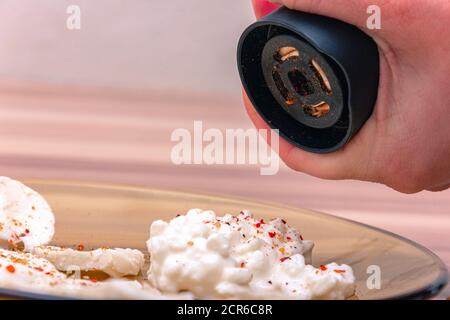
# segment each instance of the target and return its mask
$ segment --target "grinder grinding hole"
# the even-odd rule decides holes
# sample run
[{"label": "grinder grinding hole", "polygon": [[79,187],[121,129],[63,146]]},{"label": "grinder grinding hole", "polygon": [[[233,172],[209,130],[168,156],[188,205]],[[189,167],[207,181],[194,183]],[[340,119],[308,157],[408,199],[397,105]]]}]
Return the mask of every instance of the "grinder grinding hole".
[{"label": "grinder grinding hole", "polygon": [[359,130],[372,112],[377,96],[379,73],[379,63],[378,48],[372,39],[356,27],[335,19],[292,10],[282,7],[248,27],[241,37],[238,47],[238,63],[239,73],[246,93],[255,108],[264,120],[273,128],[278,129],[281,136],[289,142],[308,151],[320,153],[333,152],[344,146]]},{"label": "grinder grinding hole", "polygon": [[[314,88],[306,78],[299,70],[295,69],[288,74],[290,80],[294,87],[296,92],[302,96],[305,96],[314,93]],[[312,59],[311,58],[310,66],[314,71],[318,80],[320,81],[321,88],[330,96],[332,93],[331,86],[329,80],[319,63]],[[330,110],[330,106],[326,101],[322,101],[314,105],[303,105],[305,112],[311,116],[317,117],[321,117],[327,114]],[[288,46],[279,48],[273,58],[281,63],[292,58],[300,58],[300,53],[298,49],[294,47],[289,47]],[[293,95],[286,89],[278,72],[275,67],[273,75],[277,88],[285,99],[288,105],[294,105]]]},{"label": "grinder grinding hole", "polygon": [[313,47],[301,39],[288,35],[278,35],[269,40],[264,47],[262,54],[261,67],[268,87],[274,97],[284,109],[296,120],[308,126],[316,128],[324,128],[332,126],[338,121],[343,109],[343,94],[337,77],[332,69],[328,64]]}]

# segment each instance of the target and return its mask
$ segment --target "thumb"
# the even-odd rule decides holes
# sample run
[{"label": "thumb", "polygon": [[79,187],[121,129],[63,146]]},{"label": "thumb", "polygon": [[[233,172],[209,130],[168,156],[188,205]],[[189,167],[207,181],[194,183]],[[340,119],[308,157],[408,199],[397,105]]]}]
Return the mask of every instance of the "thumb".
[{"label": "thumb", "polygon": [[366,28],[366,22],[368,14],[369,3],[365,0],[292,0],[268,0],[274,4],[280,4],[288,8],[301,11],[335,18],[362,28]]}]

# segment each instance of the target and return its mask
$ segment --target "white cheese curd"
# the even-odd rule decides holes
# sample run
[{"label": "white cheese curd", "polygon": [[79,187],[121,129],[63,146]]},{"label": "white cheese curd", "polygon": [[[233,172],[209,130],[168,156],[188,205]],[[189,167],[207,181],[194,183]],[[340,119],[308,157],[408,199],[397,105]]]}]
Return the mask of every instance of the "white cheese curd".
[{"label": "white cheese curd", "polygon": [[42,289],[48,289],[65,280],[66,276],[58,271],[51,263],[44,259],[38,258],[29,253],[18,252],[0,249],[0,287],[22,290],[31,290],[36,291]]},{"label": "white cheese curd", "polygon": [[158,290],[148,285],[148,283],[134,280],[130,280],[122,278],[114,278],[98,283],[98,287],[93,287],[91,286],[81,292],[81,296],[84,297],[102,299],[122,299],[145,300],[193,300],[193,295],[189,293],[167,294],[163,294]]},{"label": "white cheese curd", "polygon": [[103,290],[103,284],[93,280],[86,280],[74,277],[69,277],[64,273],[57,270],[48,260],[41,258],[29,253],[0,249],[0,287],[16,290],[36,292],[42,294],[73,296],[99,296],[101,297],[114,294],[118,295],[125,290],[129,290],[129,285],[122,284],[118,286],[116,285],[112,286],[108,284],[108,289],[113,289],[113,291],[109,290]]},{"label": "white cheese curd", "polygon": [[50,242],[54,234],[54,227],[55,219],[51,209],[45,199],[36,192],[18,181],[5,177],[0,177],[0,239],[9,246],[15,247],[22,243],[27,251],[31,251],[34,246],[44,245]]},{"label": "white cheese curd", "polygon": [[192,295],[186,294],[168,295],[164,295],[159,291],[144,284],[136,280],[131,280],[124,278],[115,278],[100,282],[91,283],[87,280],[67,280],[65,284],[53,289],[53,294],[57,294],[66,296],[87,299],[116,299],[151,300],[162,300],[173,299],[182,300],[193,299]]},{"label": "white cheese curd", "polygon": [[139,274],[143,267],[145,262],[144,255],[141,251],[134,249],[128,249],[116,248],[114,249],[102,248],[90,251],[83,251],[52,246],[34,247],[33,253],[39,257],[49,260],[58,270],[63,271],[71,270],[75,266],[84,271],[96,270],[104,272],[112,277],[134,276]]},{"label": "white cheese curd", "polygon": [[218,218],[213,211],[203,211],[199,209],[191,209],[184,215],[178,216],[168,223],[160,220],[153,222],[150,229],[150,238],[147,243],[151,261],[148,278],[151,284],[165,293],[172,293],[190,291],[198,298],[211,299],[215,298],[320,299],[343,299],[353,294],[355,280],[352,270],[349,266],[332,263],[317,269],[310,265],[313,242],[303,239],[299,232],[288,225],[281,218],[268,221],[255,219],[249,211],[243,211],[238,216],[226,215]]},{"label": "white cheese curd", "polygon": [[81,274],[69,276],[59,271],[47,260],[28,253],[0,249],[0,287],[8,289],[15,290],[75,298],[106,299],[192,299],[192,296],[188,294],[171,295],[163,295],[157,290],[135,280],[121,279],[112,279],[100,282],[98,281],[80,278]]},{"label": "white cheese curd", "polygon": [[74,296],[78,296],[83,293],[90,287],[96,287],[100,284],[94,281],[66,277],[67,275],[57,270],[49,261],[35,256],[29,253],[0,249],[0,287],[9,289],[36,293],[40,294]]},{"label": "white cheese curd", "polygon": [[72,295],[77,296],[81,294],[89,288],[97,288],[102,284],[94,280],[86,280],[76,276],[70,277],[56,269],[48,260],[37,257],[30,253],[0,249],[0,287],[16,290],[36,292],[41,294],[64,295]]}]

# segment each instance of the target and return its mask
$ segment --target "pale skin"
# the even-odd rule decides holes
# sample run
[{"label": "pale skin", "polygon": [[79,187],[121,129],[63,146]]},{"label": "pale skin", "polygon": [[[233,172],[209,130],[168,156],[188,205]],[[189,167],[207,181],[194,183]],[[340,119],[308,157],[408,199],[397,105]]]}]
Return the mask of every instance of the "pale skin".
[{"label": "pale skin", "polygon": [[[323,179],[354,179],[381,183],[403,193],[415,193],[423,190],[440,191],[450,188],[450,1],[445,0],[277,0],[273,1],[292,9],[333,17],[355,25],[372,37],[378,45],[380,54],[380,81],[377,101],[373,114],[355,137],[341,150],[328,154],[315,154],[307,152],[293,146],[284,140],[280,140],[279,153],[281,158],[291,168]],[[366,26],[366,21],[369,15],[366,11],[368,6],[377,4],[381,9],[381,30],[369,30]],[[248,114],[257,128],[268,128],[244,93],[244,101]],[[275,5],[265,0],[252,0],[257,18],[273,9]]]}]

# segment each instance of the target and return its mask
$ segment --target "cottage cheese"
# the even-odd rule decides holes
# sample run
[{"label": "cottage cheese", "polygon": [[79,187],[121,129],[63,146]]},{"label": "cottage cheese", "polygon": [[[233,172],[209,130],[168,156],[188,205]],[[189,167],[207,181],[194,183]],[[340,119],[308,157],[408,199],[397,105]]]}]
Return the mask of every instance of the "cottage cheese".
[{"label": "cottage cheese", "polygon": [[0,249],[0,287],[24,291],[30,291],[43,294],[59,294],[68,295],[85,291],[87,288],[100,286],[98,282],[77,278],[72,278],[63,273],[58,271],[50,262],[45,259],[37,257],[30,253],[12,251]]},{"label": "cottage cheese", "polygon": [[61,281],[65,280],[66,276],[58,271],[51,263],[44,259],[38,258],[29,253],[18,252],[0,249],[0,287],[12,288],[21,290],[33,288],[37,290],[39,289],[51,287]]},{"label": "cottage cheese", "polygon": [[297,231],[280,218],[269,221],[255,219],[249,211],[243,211],[238,216],[226,215],[218,218],[213,211],[203,211],[199,209],[192,209],[185,215],[178,216],[168,223],[160,220],[154,222],[150,229],[150,238],[147,243],[151,258],[151,265],[147,275],[151,284],[163,292],[174,293],[188,290],[198,298],[277,298],[300,299],[343,299],[353,294],[355,277],[350,266],[333,263],[317,268],[310,265],[313,242],[304,239]]},{"label": "cottage cheese", "polygon": [[52,246],[47,246],[43,247],[38,247],[34,248],[33,253],[38,256],[49,260],[59,271],[66,271],[73,268],[73,266],[77,266],[80,270],[87,271],[93,270],[102,271],[113,277],[120,277],[132,275],[138,275],[144,266],[145,260],[142,252],[134,249],[124,249],[120,248],[112,249],[102,248],[91,251],[81,251],[68,248],[63,248]]},{"label": "cottage cheese", "polygon": [[49,243],[53,236],[55,219],[53,214],[47,202],[43,197],[33,190],[19,182],[6,177],[0,177],[0,238],[4,243],[3,247],[10,246],[15,247],[23,243],[26,251],[30,251],[34,246],[43,245]]}]

